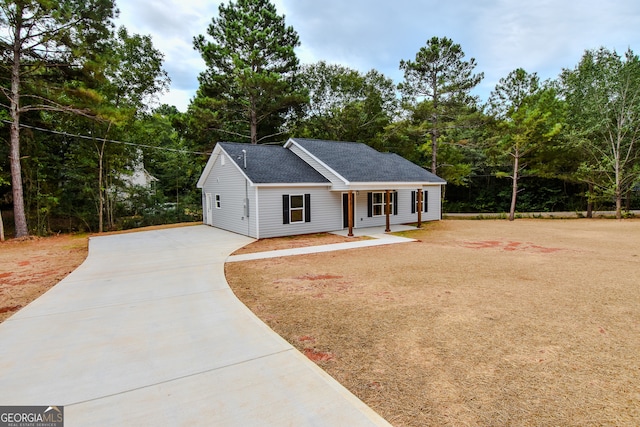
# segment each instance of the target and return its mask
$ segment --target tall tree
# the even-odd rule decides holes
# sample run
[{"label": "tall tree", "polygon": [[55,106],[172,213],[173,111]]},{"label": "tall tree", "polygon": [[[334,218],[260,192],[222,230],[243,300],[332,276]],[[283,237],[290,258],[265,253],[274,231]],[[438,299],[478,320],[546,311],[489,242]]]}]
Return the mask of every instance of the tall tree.
[{"label": "tall tree", "polygon": [[[69,228],[79,226],[86,229],[102,231],[115,225],[118,203],[128,174],[138,163],[136,150],[129,145],[112,143],[107,140],[148,143],[148,140],[132,140],[132,128],[141,117],[152,97],[167,86],[166,74],[162,68],[162,54],[152,46],[150,37],[129,34],[122,28],[106,40],[104,50],[91,64],[91,72],[88,76],[80,75],[71,83],[75,91],[85,93],[86,100],[74,99],[75,108],[82,107],[87,115],[53,114],[46,112],[32,112],[23,116],[23,121],[42,129],[86,136],[90,139],[46,133],[22,129],[23,177],[25,189],[25,204],[31,232],[46,233],[51,231],[50,224],[58,224],[57,218],[65,217]],[[51,86],[51,81],[42,79],[39,83],[44,88]]]},{"label": "tall tree", "polygon": [[[0,211],[0,242],[2,242],[5,240],[4,221],[3,223],[1,208]],[[0,177],[0,187],[4,186],[4,185],[8,184],[8,182],[4,180],[3,176],[1,174]],[[0,169],[0,172],[2,172],[2,169]]]},{"label": "tall tree", "polygon": [[[20,119],[22,114],[30,111],[75,110],[61,94],[69,86],[64,84],[56,88],[49,86],[43,89],[33,82],[34,78],[53,71],[68,70],[72,72],[84,63],[109,35],[112,18],[115,12],[113,0],[72,0],[60,1],[38,0],[0,0],[0,26],[4,28],[6,35],[0,36],[0,44],[3,59],[2,66],[9,68],[11,84],[9,89],[2,87],[3,96],[7,99],[1,104],[9,109],[11,118],[10,133],[10,160],[16,237],[25,236],[29,234],[26,217],[23,191],[20,149]],[[30,85],[29,95],[25,96],[24,87]]]},{"label": "tall tree", "polygon": [[199,75],[200,87],[197,98],[209,98],[209,107],[219,112],[212,120],[220,120],[224,126],[217,130],[248,139],[253,145],[285,132],[279,127],[289,111],[305,101],[306,97],[295,89],[295,79],[299,64],[294,49],[300,44],[298,36],[293,27],[285,25],[285,17],[278,14],[274,5],[268,0],[240,0],[219,6],[219,16],[213,18],[207,30],[210,41],[203,34],[194,38],[194,46],[201,54],[208,68]]},{"label": "tall tree", "polygon": [[414,106],[426,101],[430,107],[428,132],[431,142],[431,170],[435,175],[438,165],[437,157],[439,140],[444,128],[451,127],[456,121],[460,106],[477,102],[469,93],[483,79],[483,73],[473,74],[476,64],[475,59],[464,60],[465,55],[460,45],[445,37],[441,38],[433,37],[417,53],[414,61],[404,60],[400,61],[400,69],[404,71],[404,81],[398,86],[402,92]]},{"label": "tall tree", "polygon": [[396,89],[393,82],[375,70],[364,73],[340,65],[328,64],[322,61],[315,64],[304,66],[300,74],[300,85],[309,93],[310,103],[304,108],[303,117],[297,122],[296,135],[301,137],[306,136],[334,140],[346,140],[363,142],[373,144],[378,135],[382,134],[397,113]]},{"label": "tall tree", "polygon": [[105,210],[105,204],[108,200],[109,192],[105,184],[109,171],[105,170],[106,152],[107,139],[115,126],[130,124],[136,117],[140,113],[147,109],[147,103],[154,96],[168,88],[169,80],[167,73],[162,67],[164,55],[154,47],[150,37],[135,34],[129,35],[125,27],[120,27],[109,45],[104,70],[105,80],[97,89],[102,96],[102,103],[95,111],[106,125],[101,134],[94,142],[95,149],[98,157],[98,205],[99,233],[104,230],[103,217]]},{"label": "tall tree", "polygon": [[579,64],[572,70],[564,70],[560,78],[563,92],[568,104],[572,134],[577,147],[586,157],[580,169],[582,178],[591,185],[596,192],[615,200],[617,219],[622,217],[622,200],[632,185],[640,179],[640,59],[629,49],[622,58],[618,53],[604,48],[585,52]]},{"label": "tall tree", "polygon": [[510,222],[514,220],[519,186],[519,180],[524,170],[532,165],[525,164],[524,159],[532,160],[533,154],[542,150],[544,146],[558,136],[562,128],[563,120],[563,108],[562,104],[556,95],[556,91],[552,87],[543,88],[536,73],[530,74],[522,69],[516,69],[505,78],[501,79],[492,93],[489,100],[490,108],[497,121],[497,135],[490,142],[496,144],[490,148],[499,158],[506,154],[511,160],[511,166],[512,191],[509,218]]}]

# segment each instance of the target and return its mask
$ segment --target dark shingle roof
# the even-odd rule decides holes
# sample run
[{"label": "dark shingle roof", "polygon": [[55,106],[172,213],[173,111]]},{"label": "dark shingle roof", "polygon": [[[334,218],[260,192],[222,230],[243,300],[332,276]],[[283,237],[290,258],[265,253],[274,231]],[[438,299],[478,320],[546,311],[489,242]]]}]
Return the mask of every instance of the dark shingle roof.
[{"label": "dark shingle roof", "polygon": [[[220,145],[246,174],[251,181],[256,184],[275,183],[330,183],[327,179],[291,151],[280,146],[266,145],[255,145],[244,143],[221,142]],[[246,150],[247,168],[244,168],[244,154],[241,150]]]},{"label": "dark shingle roof", "polygon": [[382,153],[362,143],[292,138],[295,142],[350,182],[422,182],[445,183],[444,180],[421,167],[393,153]]}]

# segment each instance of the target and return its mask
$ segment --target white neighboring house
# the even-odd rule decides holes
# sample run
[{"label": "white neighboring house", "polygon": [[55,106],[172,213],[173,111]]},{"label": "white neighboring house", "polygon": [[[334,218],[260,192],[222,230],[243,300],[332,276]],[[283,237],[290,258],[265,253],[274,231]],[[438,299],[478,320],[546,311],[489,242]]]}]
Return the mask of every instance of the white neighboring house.
[{"label": "white neighboring house", "polygon": [[289,140],[282,146],[221,142],[216,145],[197,184],[202,189],[203,211],[203,223],[255,238],[263,238],[378,226],[389,224],[401,224],[441,219],[441,197],[444,180],[421,167],[395,154],[379,152],[363,143],[330,141],[294,138]]},{"label": "white neighboring house", "polygon": [[124,185],[125,190],[116,191],[117,199],[121,200],[125,200],[129,198],[130,194],[129,190],[138,187],[149,189],[151,194],[155,194],[157,178],[151,175],[144,167],[141,153],[138,153],[138,156],[132,167],[132,173],[128,174],[120,174],[119,178]]},{"label": "white neighboring house", "polygon": [[130,175],[123,175],[122,179],[127,187],[131,187],[138,186],[152,189],[155,193],[155,183],[159,180],[153,176],[146,170],[141,162],[134,164],[133,173]]}]

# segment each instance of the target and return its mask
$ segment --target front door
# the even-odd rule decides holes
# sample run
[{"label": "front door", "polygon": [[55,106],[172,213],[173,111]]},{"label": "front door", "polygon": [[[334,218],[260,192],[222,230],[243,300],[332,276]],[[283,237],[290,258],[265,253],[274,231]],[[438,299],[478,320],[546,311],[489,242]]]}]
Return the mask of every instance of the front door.
[{"label": "front door", "polygon": [[[347,228],[349,227],[348,204],[348,193],[343,193],[342,197],[343,213],[343,228]],[[355,228],[355,193],[352,193],[352,202],[353,206],[352,213],[352,223]]]}]

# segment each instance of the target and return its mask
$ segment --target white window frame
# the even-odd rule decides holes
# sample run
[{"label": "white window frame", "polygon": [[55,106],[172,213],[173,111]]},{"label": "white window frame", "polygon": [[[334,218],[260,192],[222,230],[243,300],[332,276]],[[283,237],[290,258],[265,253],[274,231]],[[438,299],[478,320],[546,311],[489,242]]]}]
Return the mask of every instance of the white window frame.
[{"label": "white window frame", "polygon": [[221,198],[220,194],[215,194],[214,198],[215,202],[215,205],[216,209],[221,209]]},{"label": "white window frame", "polygon": [[[386,216],[385,210],[386,202],[386,192],[372,192],[372,205],[371,212],[373,217]],[[390,192],[389,203],[390,214],[393,214],[394,198],[395,192]],[[380,195],[381,202],[376,202],[376,195]],[[376,213],[376,207],[378,207],[380,213]]]},{"label": "white window frame", "polygon": [[[289,195],[289,224],[300,223],[305,223],[305,198],[304,194],[300,195]],[[295,198],[300,198],[302,202],[301,201],[301,206],[297,207],[292,206],[294,205],[293,200]],[[300,211],[300,220],[294,220],[294,212]]]}]

